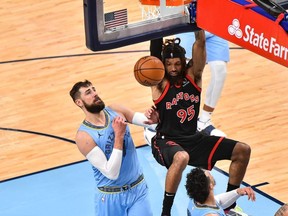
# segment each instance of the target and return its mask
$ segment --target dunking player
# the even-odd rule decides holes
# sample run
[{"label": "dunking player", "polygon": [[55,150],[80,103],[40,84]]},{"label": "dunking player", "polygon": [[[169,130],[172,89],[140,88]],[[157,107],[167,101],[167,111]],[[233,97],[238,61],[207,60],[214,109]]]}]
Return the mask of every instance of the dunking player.
[{"label": "dunking player", "polygon": [[[147,110],[146,114],[149,119],[155,119],[154,123],[158,123],[156,130],[156,134],[152,139],[152,153],[158,163],[164,166],[168,169],[166,177],[164,198],[163,202],[162,215],[170,215],[171,209],[178,186],[181,180],[183,170],[186,168],[187,164],[211,170],[217,161],[226,159],[231,161],[229,172],[229,178],[227,191],[233,190],[239,187],[243,179],[249,162],[251,149],[248,145],[240,142],[222,137],[208,135],[203,132],[197,133],[197,121],[199,113],[202,79],[202,73],[206,63],[205,32],[202,30],[195,33],[195,42],[192,49],[193,57],[186,66],[185,50],[179,45],[180,39],[170,40],[165,43],[162,54],[162,60],[165,66],[165,75],[162,81],[156,86],[151,86],[152,94],[152,98],[156,107]],[[234,207],[235,203],[228,208]]]},{"label": "dunking player", "polygon": [[[227,41],[209,32],[205,31],[206,43],[207,62],[210,68],[211,76],[210,82],[206,91],[205,103],[200,113],[197,124],[197,130],[206,132],[207,134],[219,136],[226,136],[226,134],[220,130],[215,128],[212,123],[211,118],[213,112],[219,100],[225,81],[227,73],[227,64],[230,60],[229,45]],[[189,32],[187,33],[182,33],[175,36],[181,39],[181,45],[186,51],[186,57],[188,60],[192,58],[192,46],[195,41],[194,32]],[[161,37],[160,39],[152,40],[150,49],[151,51],[151,55],[155,56],[161,59],[162,46],[158,46],[160,45],[163,39]],[[154,135],[152,131],[145,129],[144,134],[146,140],[150,145],[150,138]]]}]

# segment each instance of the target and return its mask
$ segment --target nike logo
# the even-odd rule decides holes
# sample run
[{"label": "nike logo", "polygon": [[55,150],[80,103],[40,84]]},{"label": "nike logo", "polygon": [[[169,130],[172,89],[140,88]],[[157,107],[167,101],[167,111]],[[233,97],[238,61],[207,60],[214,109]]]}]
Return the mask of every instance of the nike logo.
[{"label": "nike logo", "polygon": [[168,197],[175,196],[172,194],[167,194],[166,192],[166,196],[170,196]]}]

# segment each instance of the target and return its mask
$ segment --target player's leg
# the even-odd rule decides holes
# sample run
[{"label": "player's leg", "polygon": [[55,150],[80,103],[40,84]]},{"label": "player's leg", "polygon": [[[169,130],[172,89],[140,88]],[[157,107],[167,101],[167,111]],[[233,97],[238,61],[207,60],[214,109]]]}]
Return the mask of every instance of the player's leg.
[{"label": "player's leg", "polygon": [[[235,189],[239,187],[244,177],[250,158],[251,151],[250,147],[246,144],[245,143],[237,142],[233,150],[231,158],[231,163],[229,169],[229,180],[227,188],[227,192]],[[234,203],[234,204],[226,209],[227,210],[228,210],[235,207],[237,203]]]},{"label": "player's leg", "polygon": [[[239,187],[243,179],[249,162],[251,150],[248,145],[237,141],[225,138],[226,137],[209,136],[203,133],[199,133],[194,136],[193,141],[193,146],[191,147],[190,156],[189,165],[203,168],[209,170],[213,168],[217,161],[224,160],[231,160],[229,171],[229,178],[227,187],[227,191],[233,190]],[[234,207],[236,204],[235,202],[229,209]],[[189,148],[189,146],[186,147]]]},{"label": "player's leg", "polygon": [[171,209],[173,204],[176,193],[182,177],[182,173],[187,165],[189,160],[189,156],[187,152],[183,150],[183,148],[176,143],[165,139],[158,138],[156,142],[152,141],[152,153],[155,159],[162,165],[167,167],[168,169],[166,176],[165,183],[165,189],[162,210],[162,216],[170,216]]},{"label": "player's leg", "polygon": [[[236,142],[236,144],[235,144],[235,140],[231,140],[229,139],[223,138],[222,142],[219,145],[213,156],[213,160],[216,161],[226,159],[232,160],[231,161],[229,169],[229,178],[227,187],[227,191],[230,191],[239,188],[242,181],[246,172],[247,167],[250,159],[251,150],[250,146],[244,143],[240,142]],[[226,209],[227,210],[228,210],[235,207],[237,203],[234,203],[234,204]],[[231,152],[231,146],[232,146],[235,145],[233,148]]]},{"label": "player's leg", "polygon": [[156,135],[156,131],[152,129],[145,127],[144,130],[144,138],[147,144],[151,146],[151,142],[152,138]]},{"label": "player's leg", "polygon": [[125,216],[126,215],[125,210],[126,212],[125,207],[124,208],[121,204],[122,202],[121,200],[120,193],[102,193],[97,191],[95,195],[95,216],[104,216],[117,215],[121,215]]},{"label": "player's leg", "polygon": [[130,190],[129,193],[129,198],[128,198],[132,204],[132,205],[128,210],[128,216],[152,216],[153,214],[151,208],[150,202],[148,196],[148,188],[146,182],[144,181]]},{"label": "player's leg", "polygon": [[227,70],[226,67],[226,62],[222,61],[212,61],[208,63],[210,67],[211,77],[208,87],[207,87],[205,100],[201,114],[199,117],[197,124],[197,130],[200,131],[204,130],[208,135],[222,136],[226,136],[226,134],[218,129],[216,129],[213,125],[211,120],[212,114],[220,98],[226,77]]},{"label": "player's leg", "polygon": [[169,216],[174,200],[176,193],[182,177],[182,173],[186,167],[188,163],[189,157],[188,153],[184,151],[179,151],[173,156],[173,161],[167,172],[166,176],[165,185],[165,191],[163,205],[163,210],[162,215]]},{"label": "player's leg", "polygon": [[206,93],[205,103],[206,109],[204,106],[204,110],[211,112],[213,112],[221,95],[222,90],[224,86],[224,84],[226,77],[227,71],[226,62],[222,61],[211,61],[207,64],[209,64],[211,75],[210,83],[209,84]]},{"label": "player's leg", "polygon": [[230,60],[229,49],[229,45],[227,41],[212,34],[208,32],[205,32],[206,36],[206,41],[207,59],[210,69],[211,74],[211,78],[206,92],[205,102],[200,116],[199,116],[197,128],[199,132],[200,131],[204,130],[207,134],[211,135],[220,136],[226,136],[226,134],[219,130],[214,127],[211,121],[211,116],[220,98],[226,77],[227,72],[227,68],[226,63]]}]

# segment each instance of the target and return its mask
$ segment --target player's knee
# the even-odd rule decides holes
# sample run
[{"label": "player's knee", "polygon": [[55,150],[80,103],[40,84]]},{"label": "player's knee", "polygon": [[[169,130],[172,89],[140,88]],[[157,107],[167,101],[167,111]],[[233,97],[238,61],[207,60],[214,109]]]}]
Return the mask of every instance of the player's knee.
[{"label": "player's knee", "polygon": [[185,169],[186,165],[187,166],[189,159],[189,154],[185,151],[180,151],[176,153],[173,158],[173,164],[180,167],[178,168],[180,169]]},{"label": "player's knee", "polygon": [[212,75],[214,75],[216,80],[218,81],[222,81],[222,82],[226,79],[227,73],[227,63],[223,61],[213,61],[209,62],[210,69],[212,73]]},{"label": "player's knee", "polygon": [[238,160],[243,162],[248,163],[250,158],[251,152],[251,150],[250,146],[244,143],[240,142],[239,142],[235,145],[232,155],[232,160],[235,159],[233,160]]}]

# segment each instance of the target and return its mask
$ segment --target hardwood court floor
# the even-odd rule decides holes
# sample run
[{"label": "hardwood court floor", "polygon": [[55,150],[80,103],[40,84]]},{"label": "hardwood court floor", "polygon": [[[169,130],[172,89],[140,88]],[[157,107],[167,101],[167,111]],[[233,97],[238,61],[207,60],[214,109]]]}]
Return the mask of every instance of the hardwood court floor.
[{"label": "hardwood court floor", "polygon": [[[134,64],[142,55],[148,55],[149,42],[146,42],[103,52],[92,53],[85,46],[82,1],[52,1],[44,0],[34,1],[4,0],[1,5],[0,12],[1,17],[0,24],[0,78],[1,82],[0,89],[1,126],[0,135],[0,181],[74,162],[85,159],[78,151],[75,145],[70,142],[74,140],[74,136],[79,124],[83,118],[83,112],[74,105],[68,94],[72,85],[79,80],[89,79],[93,82],[106,104],[117,103],[122,103],[138,111],[143,111],[151,105],[150,89],[139,85],[135,80],[132,73]],[[227,133],[229,137],[248,143],[252,148],[251,160],[244,180],[250,184],[270,183],[258,188],[283,202],[288,202],[287,169],[288,141],[288,69],[243,49],[231,49],[231,61],[228,65],[228,74],[222,96],[213,116],[213,120],[216,126]],[[130,126],[137,146],[144,144],[143,129],[135,126]],[[204,93],[209,81],[210,76],[208,66],[204,73]],[[225,161],[217,164],[219,168],[228,171],[229,162]],[[18,129],[26,131],[13,131],[8,129]],[[231,44],[231,48],[239,48],[235,45]],[[38,132],[42,134],[28,133],[28,132]],[[44,136],[46,134],[58,137]]]}]

